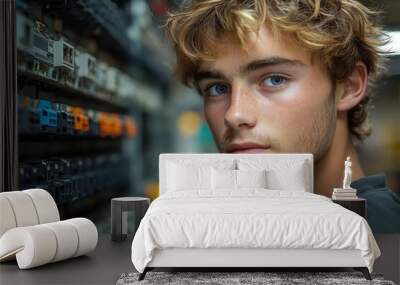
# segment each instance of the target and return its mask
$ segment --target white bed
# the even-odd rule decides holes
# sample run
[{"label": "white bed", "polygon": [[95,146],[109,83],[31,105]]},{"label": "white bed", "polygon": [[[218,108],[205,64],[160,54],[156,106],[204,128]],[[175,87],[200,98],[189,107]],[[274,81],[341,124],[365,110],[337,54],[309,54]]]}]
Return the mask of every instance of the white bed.
[{"label": "white bed", "polygon": [[[160,186],[160,197],[154,200],[142,221],[135,235],[132,245],[132,262],[143,278],[146,272],[156,267],[235,267],[239,269],[245,267],[352,267],[361,270],[369,280],[374,261],[381,254],[366,220],[360,216],[334,203],[330,199],[320,195],[313,194],[313,157],[309,154],[161,154],[159,162]],[[219,178],[225,173],[234,174],[235,187],[229,187],[229,176]],[[260,180],[265,173],[266,185],[261,188]],[[190,169],[197,169],[194,175]],[[213,171],[210,176],[210,166]]]}]

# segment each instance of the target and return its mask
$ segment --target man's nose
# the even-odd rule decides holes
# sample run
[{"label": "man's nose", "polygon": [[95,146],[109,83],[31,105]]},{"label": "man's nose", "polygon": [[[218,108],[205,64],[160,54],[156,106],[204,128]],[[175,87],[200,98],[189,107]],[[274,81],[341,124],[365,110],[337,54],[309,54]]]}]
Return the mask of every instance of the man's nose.
[{"label": "man's nose", "polygon": [[255,126],[257,121],[256,104],[254,96],[246,87],[242,86],[233,86],[231,90],[230,101],[229,106],[225,114],[225,124],[229,127],[234,129],[247,128],[251,128]]}]

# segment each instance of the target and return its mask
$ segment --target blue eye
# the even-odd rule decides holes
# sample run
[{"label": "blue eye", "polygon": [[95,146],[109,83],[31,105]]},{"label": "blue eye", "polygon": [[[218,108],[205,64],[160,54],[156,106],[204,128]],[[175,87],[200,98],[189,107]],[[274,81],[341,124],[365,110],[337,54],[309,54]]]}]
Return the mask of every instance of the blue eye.
[{"label": "blue eye", "polygon": [[271,75],[273,76],[269,76],[264,79],[263,82],[266,85],[271,87],[275,87],[281,85],[286,82],[287,79],[285,77],[278,75]]},{"label": "blue eye", "polygon": [[214,84],[210,86],[206,89],[206,94],[209,96],[217,96],[222,95],[228,92],[228,86],[223,84]]}]

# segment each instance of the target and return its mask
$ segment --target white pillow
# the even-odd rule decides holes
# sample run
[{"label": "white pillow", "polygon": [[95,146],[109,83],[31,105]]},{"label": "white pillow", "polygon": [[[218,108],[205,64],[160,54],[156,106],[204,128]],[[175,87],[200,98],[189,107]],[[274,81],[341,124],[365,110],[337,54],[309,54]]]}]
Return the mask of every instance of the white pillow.
[{"label": "white pillow", "polygon": [[236,170],[236,174],[237,188],[267,188],[267,172],[264,168],[263,170]]},{"label": "white pillow", "polygon": [[258,170],[267,169],[267,187],[265,188],[276,190],[282,190],[305,191],[308,189],[307,172],[309,170],[305,161],[303,160],[284,160],[270,161],[258,159],[247,160],[240,159],[238,162],[238,170]]},{"label": "white pillow", "polygon": [[168,167],[167,187],[168,191],[181,191],[197,189],[211,189],[210,167],[204,167],[190,166],[190,167],[183,165],[169,162],[167,166]]},{"label": "white pillow", "polygon": [[215,190],[220,189],[231,190],[235,190],[236,188],[236,170],[228,169],[220,169],[212,168],[211,173],[212,189]]},{"label": "white pillow", "polygon": [[218,169],[237,169],[236,166],[236,159],[220,159],[204,158],[200,159],[196,158],[189,158],[185,157],[187,158],[177,158],[169,159],[165,162],[167,167],[170,163],[177,164],[181,165],[185,167],[212,167]]},{"label": "white pillow", "polygon": [[295,167],[281,171],[277,169],[269,170],[267,173],[268,188],[278,190],[286,190],[301,191],[305,192],[307,188],[307,184],[305,172],[304,163],[302,164],[297,164]]}]

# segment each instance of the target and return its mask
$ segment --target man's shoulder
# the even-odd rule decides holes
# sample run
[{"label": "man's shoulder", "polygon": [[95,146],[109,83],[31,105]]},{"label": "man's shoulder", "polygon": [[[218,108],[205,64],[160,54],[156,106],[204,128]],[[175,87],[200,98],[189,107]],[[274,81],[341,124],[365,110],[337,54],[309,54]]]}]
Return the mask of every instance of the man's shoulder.
[{"label": "man's shoulder", "polygon": [[355,181],[351,182],[351,187],[357,189],[357,195],[363,198],[370,197],[374,197],[374,199],[379,199],[379,197],[388,199],[393,200],[400,206],[400,196],[394,191],[387,187],[385,174],[375,174],[377,175],[366,176]]},{"label": "man's shoulder", "polygon": [[360,191],[364,191],[382,189],[386,189],[386,178],[385,174],[382,173],[363,177],[359,179],[352,182],[351,185],[354,188]]},{"label": "man's shoulder", "polygon": [[351,183],[351,187],[357,189],[357,194],[358,196],[367,200],[367,219],[373,231],[373,232],[384,233],[400,233],[400,196],[389,188],[387,187],[384,174],[373,175],[364,177]]}]

